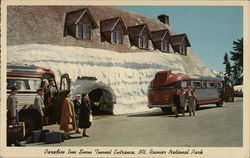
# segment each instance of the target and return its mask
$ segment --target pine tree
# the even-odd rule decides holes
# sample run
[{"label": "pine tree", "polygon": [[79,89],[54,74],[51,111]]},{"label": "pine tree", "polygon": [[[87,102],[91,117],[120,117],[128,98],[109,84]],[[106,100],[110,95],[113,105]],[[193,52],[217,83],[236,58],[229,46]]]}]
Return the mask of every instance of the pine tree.
[{"label": "pine tree", "polygon": [[243,82],[243,38],[239,39],[238,40],[233,42],[234,48],[233,46],[233,51],[230,51],[231,57],[230,59],[234,62],[234,65],[232,67],[233,71],[232,69],[232,74],[234,82],[235,85],[242,84]]},{"label": "pine tree", "polygon": [[224,78],[226,85],[231,85],[232,81],[231,83],[231,65],[228,58],[228,54],[226,52],[224,56],[224,60],[223,64],[225,64],[225,73]]}]

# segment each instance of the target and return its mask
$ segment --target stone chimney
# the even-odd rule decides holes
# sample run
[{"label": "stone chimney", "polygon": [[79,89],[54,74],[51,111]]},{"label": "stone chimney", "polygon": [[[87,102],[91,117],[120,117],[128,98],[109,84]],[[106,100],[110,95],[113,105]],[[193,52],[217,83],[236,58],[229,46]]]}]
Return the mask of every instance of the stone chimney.
[{"label": "stone chimney", "polygon": [[162,14],[158,16],[158,19],[163,23],[169,25],[169,16],[164,14]]}]

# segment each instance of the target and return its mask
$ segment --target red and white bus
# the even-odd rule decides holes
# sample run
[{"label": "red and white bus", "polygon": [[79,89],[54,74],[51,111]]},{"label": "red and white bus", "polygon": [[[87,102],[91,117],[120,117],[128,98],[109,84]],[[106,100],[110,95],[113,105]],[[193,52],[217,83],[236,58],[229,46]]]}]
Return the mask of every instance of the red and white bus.
[{"label": "red and white bus", "polygon": [[[10,94],[11,90],[10,90],[12,86],[18,86],[21,88],[16,96],[18,100],[19,120],[25,122],[26,134],[30,134],[31,131],[42,128],[42,122],[43,118],[39,112],[31,106],[34,102],[35,97],[37,94],[37,89],[42,87],[43,81],[48,81],[52,79],[56,83],[55,77],[55,73],[51,70],[46,68],[34,66],[26,65],[21,65],[7,64],[7,94]],[[62,105],[64,95],[62,94],[64,90],[70,90],[70,80],[68,74],[65,74],[61,76],[60,86],[59,90],[57,84],[55,85],[57,92],[57,100],[55,105],[56,113],[50,115],[57,115],[55,116],[49,116],[50,118],[54,118],[55,120],[50,119],[53,123],[57,122],[60,115],[60,109]]]},{"label": "red and white bus", "polygon": [[148,91],[148,106],[149,108],[153,108],[157,107],[162,109],[162,111],[166,112],[170,112],[172,111],[173,99],[173,94],[176,92],[174,91],[183,88],[187,90],[188,86],[194,87],[198,87],[197,88],[195,92],[197,98],[196,101],[197,109],[201,105],[214,103],[219,107],[223,106],[223,83],[221,79],[216,77],[211,77],[191,76],[179,73],[177,74],[171,72],[171,70],[169,71],[163,71],[156,73],[155,77],[151,82]]}]

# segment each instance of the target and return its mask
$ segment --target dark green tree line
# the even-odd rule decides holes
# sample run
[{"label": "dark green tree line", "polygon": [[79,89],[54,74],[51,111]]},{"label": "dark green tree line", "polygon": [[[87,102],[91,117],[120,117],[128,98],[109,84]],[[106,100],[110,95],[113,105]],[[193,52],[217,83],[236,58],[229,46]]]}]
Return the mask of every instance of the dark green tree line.
[{"label": "dark green tree line", "polygon": [[[224,79],[227,84],[238,85],[243,84],[243,38],[239,39],[237,39],[237,40],[233,42],[233,50],[229,52],[231,56],[229,61],[228,53],[225,53],[224,57],[224,61],[223,64],[225,64],[225,74]],[[232,67],[231,65],[232,62]]]}]

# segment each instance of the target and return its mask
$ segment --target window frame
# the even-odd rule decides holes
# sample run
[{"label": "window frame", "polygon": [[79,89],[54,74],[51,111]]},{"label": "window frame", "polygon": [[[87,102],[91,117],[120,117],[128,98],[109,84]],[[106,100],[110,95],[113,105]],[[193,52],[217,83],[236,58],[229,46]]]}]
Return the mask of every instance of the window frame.
[{"label": "window frame", "polygon": [[[76,25],[76,32],[75,37],[78,39],[91,40],[92,40],[92,26],[90,24],[86,24],[80,23]],[[89,32],[90,38],[91,39],[89,39],[87,35],[88,35]],[[89,30],[87,29],[88,27],[89,29]]]},{"label": "window frame", "polygon": [[141,35],[140,34],[138,42],[139,44],[138,43],[139,48],[146,49],[148,49],[149,45],[149,38],[147,36]]},{"label": "window frame", "polygon": [[121,31],[112,31],[111,34],[111,43],[116,44],[123,44],[123,32]]},{"label": "window frame", "polygon": [[169,52],[169,42],[166,40],[162,40],[161,43],[161,51],[165,52]]}]

